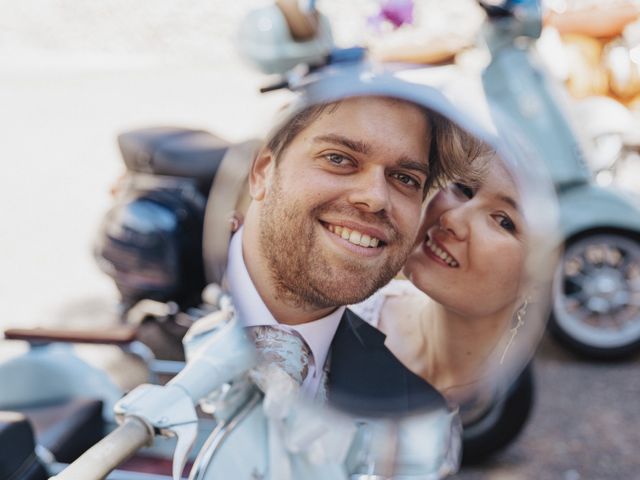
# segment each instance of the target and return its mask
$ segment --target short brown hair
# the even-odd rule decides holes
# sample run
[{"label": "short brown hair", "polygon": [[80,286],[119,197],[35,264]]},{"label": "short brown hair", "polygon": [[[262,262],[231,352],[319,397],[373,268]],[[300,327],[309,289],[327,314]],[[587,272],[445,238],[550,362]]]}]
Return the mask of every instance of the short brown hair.
[{"label": "short brown hair", "polygon": [[[487,152],[488,147],[473,135],[468,133],[449,119],[438,113],[423,107],[419,106],[426,116],[432,132],[429,153],[429,174],[425,182],[424,191],[425,196],[434,187],[441,187],[449,181],[463,179],[472,182],[478,178],[480,174],[479,168],[473,165],[473,161]],[[299,134],[316,120],[329,108],[336,109],[340,102],[318,104],[310,106],[300,111],[287,120],[268,140],[266,146],[273,154],[277,162],[286,149]]]}]

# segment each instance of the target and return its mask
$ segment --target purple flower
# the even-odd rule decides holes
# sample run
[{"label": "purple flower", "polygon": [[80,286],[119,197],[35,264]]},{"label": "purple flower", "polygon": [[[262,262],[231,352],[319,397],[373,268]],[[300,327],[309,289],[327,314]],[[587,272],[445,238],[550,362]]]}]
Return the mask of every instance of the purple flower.
[{"label": "purple flower", "polygon": [[380,12],[375,16],[369,18],[369,23],[377,29],[379,29],[382,23],[387,22],[391,23],[395,29],[403,25],[413,23],[413,0],[382,0],[380,8]]}]

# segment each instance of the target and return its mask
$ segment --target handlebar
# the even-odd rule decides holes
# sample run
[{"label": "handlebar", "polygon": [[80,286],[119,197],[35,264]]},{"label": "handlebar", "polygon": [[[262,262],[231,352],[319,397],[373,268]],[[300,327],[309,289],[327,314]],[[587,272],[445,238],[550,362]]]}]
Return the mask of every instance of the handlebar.
[{"label": "handlebar", "polygon": [[26,341],[33,344],[38,344],[55,342],[74,343],[99,344],[123,346],[130,344],[136,340],[137,329],[129,326],[120,326],[105,330],[98,331],[86,329],[51,329],[45,328],[21,329],[15,328],[4,331],[4,338],[8,340],[19,340]]},{"label": "handlebar", "polygon": [[154,436],[153,429],[139,418],[131,416],[126,418],[122,424],[88,450],[59,474],[49,480],[75,480],[79,479],[90,480],[102,480],[114,469],[141,448],[150,444]]},{"label": "handlebar", "polygon": [[220,309],[204,317],[191,328],[185,337],[189,360],[184,369],[166,385],[140,385],[130,392],[116,404],[114,410],[118,419],[123,421],[121,426],[95,445],[57,476],[55,480],[93,479],[100,480],[143,446],[151,444],[156,433],[170,437],[177,437],[173,463],[173,478],[180,478],[190,449],[196,439],[198,419],[194,405],[227,382],[239,377],[255,365],[256,360],[254,348],[237,322],[230,298],[222,294],[218,300]]}]

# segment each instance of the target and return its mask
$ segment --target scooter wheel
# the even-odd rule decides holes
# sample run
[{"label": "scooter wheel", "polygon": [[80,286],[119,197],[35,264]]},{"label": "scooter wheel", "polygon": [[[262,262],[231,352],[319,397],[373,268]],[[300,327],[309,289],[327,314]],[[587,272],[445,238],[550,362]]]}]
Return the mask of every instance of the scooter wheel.
[{"label": "scooter wheel", "polygon": [[485,461],[514,441],[524,428],[530,415],[534,401],[534,382],[531,362],[519,375],[511,385],[504,396],[495,398],[487,410],[478,418],[469,423],[463,423],[463,443],[462,466],[476,465]]},{"label": "scooter wheel", "polygon": [[552,313],[548,326],[549,330],[558,341],[577,354],[594,359],[620,359],[640,351],[640,240],[624,233],[615,231],[599,231],[586,233],[568,242],[563,257],[554,275]]}]

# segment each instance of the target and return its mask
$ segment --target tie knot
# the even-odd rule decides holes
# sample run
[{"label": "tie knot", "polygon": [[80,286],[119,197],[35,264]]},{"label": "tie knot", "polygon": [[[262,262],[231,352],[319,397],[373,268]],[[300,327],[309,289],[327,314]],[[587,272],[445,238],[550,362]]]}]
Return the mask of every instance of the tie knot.
[{"label": "tie knot", "polygon": [[297,383],[301,385],[307,377],[309,370],[309,364],[311,353],[309,346],[299,333],[293,330],[286,330],[278,326],[256,326],[247,328],[248,333],[254,342],[258,353],[259,359],[262,365],[274,365],[282,369],[294,379]]}]

